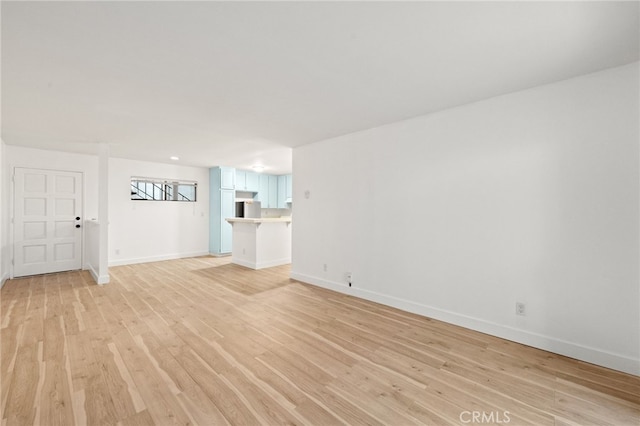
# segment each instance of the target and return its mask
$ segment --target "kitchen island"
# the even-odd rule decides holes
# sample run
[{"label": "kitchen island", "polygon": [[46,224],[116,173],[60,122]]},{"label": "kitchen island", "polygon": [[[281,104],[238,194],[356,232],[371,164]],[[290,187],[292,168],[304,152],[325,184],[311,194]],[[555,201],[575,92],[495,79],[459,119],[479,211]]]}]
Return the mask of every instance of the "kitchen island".
[{"label": "kitchen island", "polygon": [[281,218],[229,218],[225,219],[233,226],[232,262],[253,269],[261,269],[291,263],[291,218],[286,216]]}]

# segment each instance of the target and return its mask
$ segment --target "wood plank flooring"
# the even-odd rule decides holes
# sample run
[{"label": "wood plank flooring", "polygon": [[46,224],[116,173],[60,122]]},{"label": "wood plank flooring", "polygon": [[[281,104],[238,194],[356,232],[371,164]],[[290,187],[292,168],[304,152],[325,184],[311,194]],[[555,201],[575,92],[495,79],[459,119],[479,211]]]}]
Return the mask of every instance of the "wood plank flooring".
[{"label": "wood plank flooring", "polygon": [[325,425],[499,424],[574,425],[640,425],[640,378],[599,367],[401,311],[289,280],[289,266],[254,271],[228,263],[229,259],[204,257],[110,268],[112,283],[97,287],[87,272],[69,272],[7,281],[1,292],[1,357],[0,362],[2,425],[186,425],[259,425],[294,424]]}]

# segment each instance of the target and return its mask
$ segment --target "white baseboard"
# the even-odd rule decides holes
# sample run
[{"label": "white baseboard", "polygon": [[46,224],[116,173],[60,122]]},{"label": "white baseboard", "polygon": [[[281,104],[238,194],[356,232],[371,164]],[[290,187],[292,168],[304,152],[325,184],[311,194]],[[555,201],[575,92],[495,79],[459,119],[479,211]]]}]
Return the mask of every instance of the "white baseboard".
[{"label": "white baseboard", "polygon": [[4,286],[5,282],[9,279],[9,274],[7,273],[0,277],[0,289]]},{"label": "white baseboard", "polygon": [[109,267],[114,266],[118,266],[134,264],[145,263],[185,258],[210,255],[208,251],[203,251],[201,252],[177,253],[165,255],[136,258],[125,259],[111,260],[109,262]]},{"label": "white baseboard", "polygon": [[235,259],[231,261],[233,262],[232,263],[252,269],[257,269],[257,267],[256,263],[245,260],[239,259]]},{"label": "white baseboard", "polygon": [[208,252],[207,254],[212,256],[215,257],[228,257],[232,255],[232,253],[222,253]]},{"label": "white baseboard", "polygon": [[87,268],[92,276],[95,282],[99,285],[103,285],[109,283],[110,279],[109,275],[108,274],[104,275],[105,274],[101,275],[94,269],[92,265],[87,265]]},{"label": "white baseboard", "polygon": [[255,270],[273,267],[292,263],[290,258],[285,258],[283,259],[274,260],[266,262],[251,262],[246,260],[240,259],[233,259],[233,263],[250,268]]},{"label": "white baseboard", "polygon": [[257,269],[269,268],[272,267],[284,265],[292,263],[291,262],[291,258],[281,258],[283,259],[279,259],[263,262],[258,262],[257,265]]},{"label": "white baseboard", "polygon": [[324,279],[303,274],[292,272],[291,278],[307,283],[392,307],[459,326],[544,350],[580,360],[634,375],[640,376],[640,359],[636,359],[597,348],[590,347],[524,330],[511,327],[437,308],[415,302],[367,290],[347,286],[346,284],[329,281]]}]

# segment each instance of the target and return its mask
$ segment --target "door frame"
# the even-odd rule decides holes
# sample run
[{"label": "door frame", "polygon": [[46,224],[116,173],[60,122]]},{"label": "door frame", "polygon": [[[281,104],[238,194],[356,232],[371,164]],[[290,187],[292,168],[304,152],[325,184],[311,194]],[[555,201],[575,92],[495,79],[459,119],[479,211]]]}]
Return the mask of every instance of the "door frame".
[{"label": "door frame", "polygon": [[9,279],[15,279],[14,269],[15,265],[15,216],[16,194],[15,181],[16,169],[38,170],[42,170],[54,172],[66,172],[79,173],[82,178],[82,182],[80,191],[82,199],[81,204],[82,209],[81,234],[80,242],[81,246],[80,253],[81,270],[86,270],[85,259],[85,232],[86,198],[86,176],[83,170],[68,170],[46,167],[39,167],[27,165],[10,164],[8,168],[10,172],[10,176],[9,213],[10,213],[9,226],[10,230],[9,235],[9,252],[10,256],[9,269]]}]

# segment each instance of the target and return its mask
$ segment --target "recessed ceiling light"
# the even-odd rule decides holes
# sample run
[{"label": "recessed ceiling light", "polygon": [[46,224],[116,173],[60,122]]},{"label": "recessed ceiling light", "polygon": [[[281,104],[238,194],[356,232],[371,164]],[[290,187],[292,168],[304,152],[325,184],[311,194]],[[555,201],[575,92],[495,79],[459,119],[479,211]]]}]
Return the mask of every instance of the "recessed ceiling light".
[{"label": "recessed ceiling light", "polygon": [[260,165],[256,165],[252,166],[252,168],[255,172],[262,173],[265,169],[265,167]]},{"label": "recessed ceiling light", "polygon": [[170,159],[175,161],[179,160],[179,157],[175,156],[171,156]]}]

